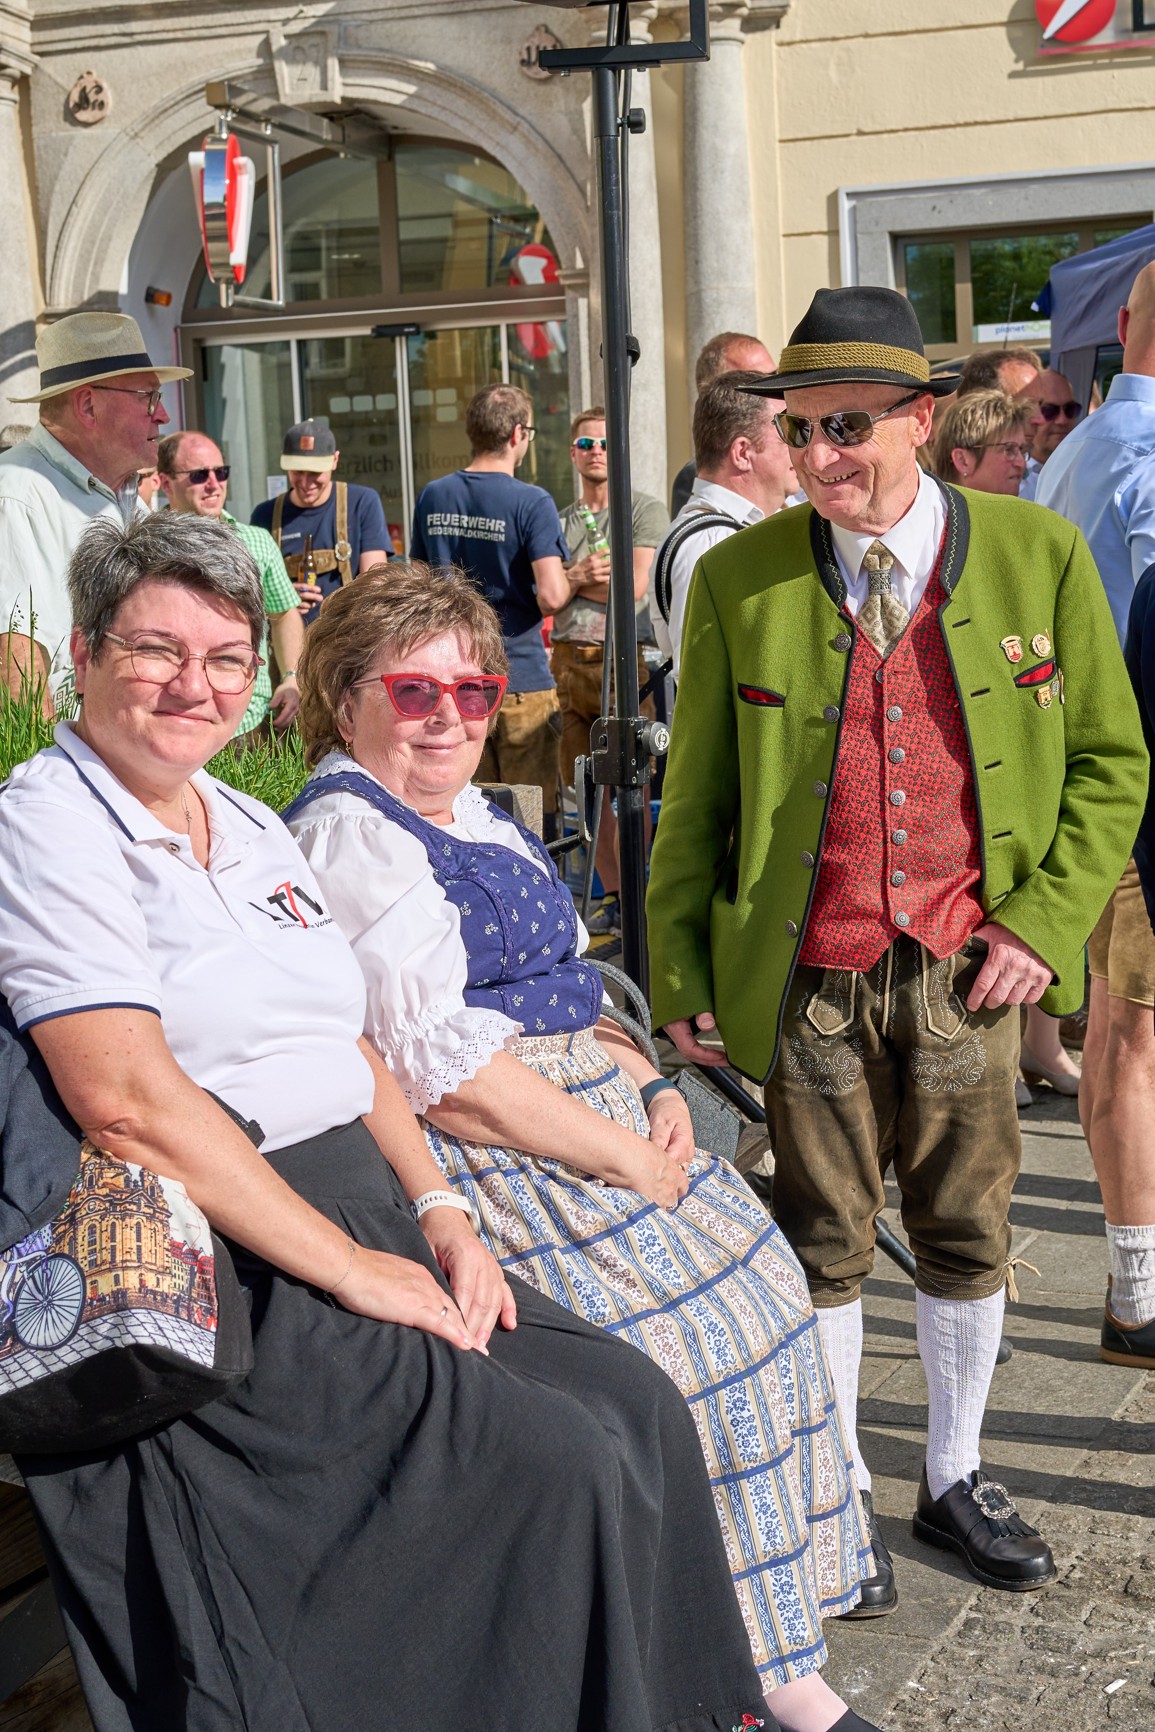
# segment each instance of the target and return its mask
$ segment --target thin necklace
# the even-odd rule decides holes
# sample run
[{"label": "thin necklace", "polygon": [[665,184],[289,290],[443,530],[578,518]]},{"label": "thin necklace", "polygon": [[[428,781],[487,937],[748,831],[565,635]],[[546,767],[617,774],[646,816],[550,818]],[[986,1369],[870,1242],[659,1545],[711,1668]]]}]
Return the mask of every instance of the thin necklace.
[{"label": "thin necklace", "polygon": [[186,822],[189,836],[191,837],[192,831],[192,817],[186,796],[182,788],[180,796],[183,814]]}]

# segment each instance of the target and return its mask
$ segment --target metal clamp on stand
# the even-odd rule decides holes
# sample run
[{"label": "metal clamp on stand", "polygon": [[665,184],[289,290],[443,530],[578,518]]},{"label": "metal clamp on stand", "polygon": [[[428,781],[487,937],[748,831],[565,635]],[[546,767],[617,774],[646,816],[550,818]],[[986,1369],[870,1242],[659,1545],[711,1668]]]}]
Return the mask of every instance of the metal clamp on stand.
[{"label": "metal clamp on stand", "polygon": [[670,741],[669,730],[665,723],[635,715],[622,718],[600,716],[591,729],[590,773],[595,784],[632,789],[644,788],[649,779],[649,761],[651,757],[666,755]]}]

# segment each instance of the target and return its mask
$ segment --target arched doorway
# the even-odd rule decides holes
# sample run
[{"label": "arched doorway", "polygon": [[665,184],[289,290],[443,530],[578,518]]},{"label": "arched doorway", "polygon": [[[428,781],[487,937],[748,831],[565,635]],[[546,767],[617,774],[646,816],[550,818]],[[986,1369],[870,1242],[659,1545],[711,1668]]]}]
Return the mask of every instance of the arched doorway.
[{"label": "arched doorway", "polygon": [[[482,151],[454,140],[397,135],[388,162],[322,156],[302,159],[286,171],[283,188],[287,303],[283,313],[221,312],[202,268],[194,274],[181,327],[181,345],[195,378],[191,416],[225,447],[233,468],[230,507],[243,515],[280,485],[279,454],[284,428],[305,416],[325,417],[336,432],[344,479],[378,487],[399,548],[407,540],[414,498],[425,481],[468,462],[463,411],[475,390],[496,379],[521,384],[533,397],[538,434],[521,473],[565,502],[573,495],[568,453],[569,390],[565,306],[556,250],[544,221],[512,173]],[[267,212],[263,196],[256,211],[248,291],[269,294]]]}]

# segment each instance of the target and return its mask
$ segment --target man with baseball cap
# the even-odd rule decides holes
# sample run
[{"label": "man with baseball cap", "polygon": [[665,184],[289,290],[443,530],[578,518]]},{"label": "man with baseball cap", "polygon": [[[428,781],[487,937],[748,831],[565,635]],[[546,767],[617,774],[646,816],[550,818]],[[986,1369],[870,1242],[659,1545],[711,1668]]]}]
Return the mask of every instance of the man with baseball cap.
[{"label": "man with baseball cap", "polygon": [[[998,1350],[1011,1263],[1008,1211],[1021,1153],[1014,1094],[1022,1003],[1066,1015],[1083,1001],[1082,948],[1128,856],[1143,808],[1148,760],[1102,583],[1075,527],[1032,503],[941,484],[919,469],[917,453],[930,436],[934,401],[957,381],[931,378],[914,309],[892,289],[820,290],[773,373],[749,389],[786,400],[775,420],[811,505],[777,514],[727,539],[700,558],[689,594],[678,699],[648,897],[654,1012],[685,1056],[707,1065],[728,1061],[762,1084],[774,1158],[773,1212],[805,1271],[871,1524],[870,1478],[854,1435],[863,1331],[860,1286],[870,1271],[886,1172],[892,1167],[916,1267],[917,1341],[929,1388],[928,1440],[914,1532],[932,1545],[957,1551],[980,1582],[1014,1592],[1040,1587],[1056,1575],[1050,1549],[980,1466],[980,1430]],[[853,1616],[879,1616],[897,1603],[891,1562],[873,1524],[876,1569]],[[726,1055],[697,1038],[716,1028]]]},{"label": "man with baseball cap", "polygon": [[[280,463],[288,478],[288,492],[256,505],[250,521],[270,533],[280,550],[297,589],[306,624],[313,622],[323,598],[364,571],[384,561],[391,546],[382,503],[375,489],[333,480],[340,453],[333,433],[326,420],[310,419],[291,426],[285,436]],[[316,584],[302,582],[302,567],[307,544],[311,540]]]},{"label": "man with baseball cap", "polygon": [[127,517],[139,509],[138,472],[156,465],[156,445],[168,417],[161,400],[163,384],[190,377],[189,369],[154,366],[135,319],[117,314],[85,311],[68,316],[41,330],[36,343],[40,372],[40,391],[24,400],[40,404],[40,421],[25,441],[0,454],[0,683],[14,693],[29,686],[40,691],[45,711],[72,682],[67,570],[76,542],[93,517],[121,512]]}]

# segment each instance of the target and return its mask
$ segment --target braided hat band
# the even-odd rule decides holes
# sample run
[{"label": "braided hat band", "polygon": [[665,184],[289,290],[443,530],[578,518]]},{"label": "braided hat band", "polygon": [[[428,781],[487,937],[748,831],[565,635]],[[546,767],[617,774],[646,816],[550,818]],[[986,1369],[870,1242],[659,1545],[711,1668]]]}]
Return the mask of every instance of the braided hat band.
[{"label": "braided hat band", "polygon": [[930,368],[924,354],[875,342],[852,342],[790,344],[783,350],[778,369],[780,373],[802,373],[830,369],[858,369],[895,372],[906,375],[921,382],[929,382]]}]

